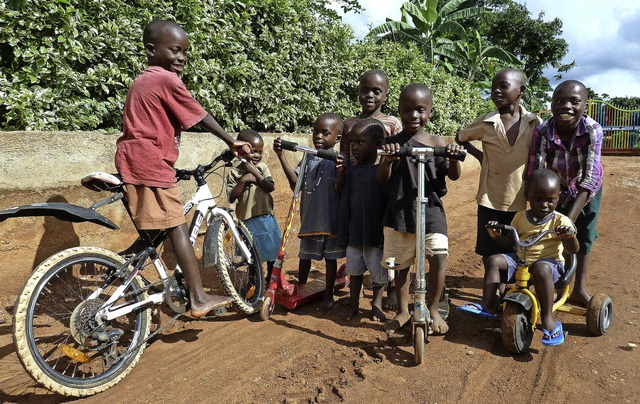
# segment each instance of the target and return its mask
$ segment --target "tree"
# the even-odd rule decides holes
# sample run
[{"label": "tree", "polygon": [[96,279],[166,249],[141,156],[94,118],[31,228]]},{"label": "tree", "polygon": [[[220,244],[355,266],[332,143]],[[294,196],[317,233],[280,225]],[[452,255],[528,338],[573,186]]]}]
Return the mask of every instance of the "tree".
[{"label": "tree", "polygon": [[[448,70],[455,70],[459,76],[471,81],[483,83],[491,79],[487,72],[486,66],[490,62],[499,63],[503,65],[520,66],[520,61],[512,54],[499,47],[487,44],[487,41],[482,38],[478,31],[474,31],[474,37],[472,41],[465,41],[459,40],[451,43],[449,48],[445,45],[442,52],[456,66],[451,66]],[[450,66],[450,62],[445,64]]]},{"label": "tree", "polygon": [[549,100],[548,93],[551,89],[549,80],[543,74],[544,69],[551,66],[557,70],[556,80],[560,78],[562,73],[568,71],[574,66],[575,62],[563,64],[562,60],[568,52],[568,45],[565,40],[560,37],[562,33],[562,21],[557,18],[550,21],[545,21],[543,12],[534,19],[524,4],[519,4],[512,0],[468,0],[463,4],[467,6],[485,7],[491,10],[481,19],[468,19],[464,21],[466,27],[477,29],[488,42],[512,53],[523,63],[522,68],[529,80],[529,90],[525,97],[525,101],[530,105],[543,104]]},{"label": "tree", "polygon": [[459,10],[457,9],[465,0],[450,0],[438,11],[438,0],[421,0],[423,1],[405,2],[401,7],[401,21],[394,21],[389,19],[384,23],[374,28],[369,32],[368,36],[380,40],[392,40],[407,43],[415,43],[425,56],[428,62],[438,64],[439,56],[443,56],[443,45],[450,43],[447,38],[452,39],[467,40],[467,34],[464,27],[457,21],[478,16],[484,13],[484,9],[480,7],[470,7]]}]

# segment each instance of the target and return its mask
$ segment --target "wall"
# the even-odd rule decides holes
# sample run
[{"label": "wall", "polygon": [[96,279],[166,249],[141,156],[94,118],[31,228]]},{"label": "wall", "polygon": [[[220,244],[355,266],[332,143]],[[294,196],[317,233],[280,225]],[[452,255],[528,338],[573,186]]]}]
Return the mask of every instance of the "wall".
[{"label": "wall", "polygon": [[[95,171],[115,172],[113,160],[115,152],[115,142],[120,134],[104,134],[96,132],[0,132],[0,194],[12,191],[45,190],[78,185],[81,178],[85,175]],[[190,169],[200,163],[204,165],[225,148],[225,144],[208,133],[184,133],[182,138],[181,155],[175,167]],[[265,162],[271,167],[276,183],[286,183],[276,157],[271,147],[274,137],[278,136],[310,146],[310,134],[283,134],[279,135],[265,134]],[[471,156],[463,164],[470,167],[478,164]],[[296,160],[295,153],[288,153],[292,163]],[[453,142],[453,138],[448,138],[447,142]]]}]

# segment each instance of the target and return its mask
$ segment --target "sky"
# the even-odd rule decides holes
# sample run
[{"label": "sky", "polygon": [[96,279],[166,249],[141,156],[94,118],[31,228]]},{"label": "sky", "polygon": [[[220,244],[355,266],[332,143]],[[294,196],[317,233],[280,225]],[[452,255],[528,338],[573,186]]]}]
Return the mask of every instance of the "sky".
[{"label": "sky", "polygon": [[[568,72],[564,73],[561,81],[569,79],[579,80],[599,94],[607,94],[611,97],[640,97],[640,0],[515,0],[519,3],[525,4],[535,19],[544,10],[544,20],[548,21],[557,17],[563,21],[563,32],[561,36],[569,44],[569,52],[561,62],[568,63],[575,60],[576,66]],[[369,26],[376,26],[384,22],[387,17],[396,20],[400,18],[399,9],[405,0],[358,0],[365,10],[362,14],[351,14],[343,15],[343,20],[352,26],[356,37],[363,38],[369,30]],[[558,83],[553,77],[557,72],[551,67],[544,72],[554,88]]]}]

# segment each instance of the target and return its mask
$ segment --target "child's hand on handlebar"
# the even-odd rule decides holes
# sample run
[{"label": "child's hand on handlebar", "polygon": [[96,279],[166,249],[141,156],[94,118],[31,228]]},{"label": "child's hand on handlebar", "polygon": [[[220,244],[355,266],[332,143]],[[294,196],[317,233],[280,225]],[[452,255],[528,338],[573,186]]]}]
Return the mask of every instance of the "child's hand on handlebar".
[{"label": "child's hand on handlebar", "polygon": [[234,155],[239,158],[243,156],[251,153],[251,146],[248,142],[235,140],[230,146],[230,148],[233,152]]},{"label": "child's hand on handlebar", "polygon": [[453,157],[457,156],[463,152],[465,151],[464,147],[460,145],[456,144],[447,144],[445,148],[447,156],[446,155],[445,159],[449,160],[449,157]]},{"label": "child's hand on handlebar", "polygon": [[274,151],[279,158],[282,155],[283,151],[281,144],[282,140],[280,137],[278,137],[274,139],[273,147]]},{"label": "child's hand on handlebar", "polygon": [[[390,153],[394,154],[399,152],[401,150],[401,146],[397,143],[389,144],[384,143],[386,144],[381,145],[381,149],[386,153]],[[395,161],[400,159],[400,157],[396,155],[385,155],[384,157],[384,161],[391,162],[391,161]]]},{"label": "child's hand on handlebar", "polygon": [[336,156],[335,164],[338,171],[340,172],[344,172],[345,168],[345,160],[343,155],[339,153]]},{"label": "child's hand on handlebar", "polygon": [[490,236],[490,237],[494,238],[498,238],[503,235],[501,230],[496,228],[495,226],[499,225],[499,222],[495,221],[489,221],[485,226]]},{"label": "child's hand on handlebar", "polygon": [[576,233],[575,229],[571,226],[561,225],[562,226],[558,226],[555,230],[556,233],[560,239],[569,239],[575,237]]}]

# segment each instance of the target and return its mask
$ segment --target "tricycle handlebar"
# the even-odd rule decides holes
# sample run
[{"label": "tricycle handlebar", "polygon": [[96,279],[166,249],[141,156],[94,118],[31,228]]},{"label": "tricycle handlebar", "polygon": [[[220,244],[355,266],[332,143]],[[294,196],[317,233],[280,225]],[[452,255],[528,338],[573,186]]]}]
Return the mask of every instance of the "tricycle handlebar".
[{"label": "tricycle handlebar", "polygon": [[544,236],[551,234],[556,234],[556,231],[552,229],[545,230],[532,239],[523,242],[519,238],[517,230],[513,226],[502,224],[496,224],[494,225],[486,225],[487,228],[491,228],[496,230],[500,230],[503,234],[508,233],[512,234],[516,244],[523,248],[528,248],[540,241]]}]

